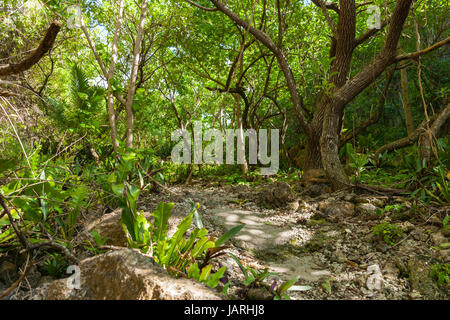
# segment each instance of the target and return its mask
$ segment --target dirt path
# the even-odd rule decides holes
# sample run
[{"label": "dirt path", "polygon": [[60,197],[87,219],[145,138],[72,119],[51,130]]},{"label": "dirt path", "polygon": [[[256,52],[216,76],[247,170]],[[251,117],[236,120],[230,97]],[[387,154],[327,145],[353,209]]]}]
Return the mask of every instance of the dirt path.
[{"label": "dirt path", "polygon": [[[205,228],[217,238],[235,225],[246,224],[243,230],[232,240],[228,251],[236,255],[245,266],[261,270],[265,268],[280,274],[272,276],[265,282],[269,285],[297,277],[296,290],[288,292],[291,299],[450,299],[449,289],[441,288],[430,278],[430,272],[435,265],[449,262],[449,250],[444,244],[449,243],[449,232],[442,229],[442,220],[449,208],[420,208],[412,210],[413,206],[406,198],[359,195],[349,192],[329,194],[320,192],[321,188],[305,189],[278,182],[257,186],[205,184],[197,183],[190,186],[171,186],[169,192],[142,194],[137,205],[149,217],[160,201],[175,203],[170,222],[170,233],[175,232],[176,226],[191,210],[191,201],[199,203],[202,220]],[[120,209],[106,215],[100,210],[91,213],[81,225],[88,234],[94,226],[102,235],[102,230],[108,232],[108,238],[115,238],[118,246],[126,246],[127,241],[119,222]],[[231,296],[243,298],[242,281],[244,277],[237,264],[229,255],[219,257],[221,264],[227,267],[227,276],[233,282],[230,291]],[[393,245],[387,244],[373,233],[373,227],[382,224],[400,226],[403,232]],[[39,296],[34,289],[38,283],[47,283],[36,269],[27,278],[28,290],[20,290],[12,295],[10,299],[33,299]],[[85,240],[82,233],[78,235],[80,248]]]},{"label": "dirt path", "polygon": [[[405,198],[395,198],[364,196],[346,193],[324,194],[317,197],[295,196],[299,204],[296,210],[285,207],[269,209],[260,204],[261,195],[266,192],[264,187],[195,185],[187,187],[174,187],[170,189],[176,194],[168,195],[150,195],[140,200],[145,211],[152,211],[160,200],[174,202],[174,218],[180,220],[190,209],[190,200],[200,203],[200,211],[205,227],[216,236],[239,224],[246,225],[233,241],[233,247],[229,250],[234,253],[248,266],[262,269],[266,267],[281,275],[270,277],[268,283],[299,277],[297,285],[313,287],[306,291],[291,291],[290,296],[295,299],[449,299],[449,293],[439,289],[429,276],[430,267],[437,263],[448,262],[449,250],[437,250],[432,247],[448,240],[448,234],[443,235],[438,225],[440,220],[432,215],[427,217],[428,223],[419,223],[424,219],[418,216],[403,222],[400,214],[406,215],[411,205]],[[405,230],[403,237],[392,247],[373,235],[372,227],[383,221],[395,223]],[[225,258],[221,261],[227,268],[231,278],[244,278],[232,258]],[[376,214],[376,210],[384,208],[387,204],[396,204],[402,208],[396,215],[387,213]],[[419,221],[416,225],[411,220]]]}]

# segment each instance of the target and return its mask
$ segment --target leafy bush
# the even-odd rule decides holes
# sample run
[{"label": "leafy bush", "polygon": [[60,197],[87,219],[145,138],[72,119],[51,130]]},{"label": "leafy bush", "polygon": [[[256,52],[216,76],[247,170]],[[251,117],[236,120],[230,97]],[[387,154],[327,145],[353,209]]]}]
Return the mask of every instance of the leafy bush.
[{"label": "leafy bush", "polygon": [[[165,268],[171,275],[192,278],[204,283],[214,289],[224,275],[226,268],[222,267],[215,271],[209,261],[224,254],[223,250],[228,248],[222,245],[231,238],[245,226],[241,225],[233,228],[216,240],[212,236],[208,236],[208,232],[203,226],[196,205],[192,210],[179,224],[176,231],[170,238],[167,233],[169,221],[174,204],[161,202],[153,213],[154,223],[150,223],[143,214],[138,212],[136,205],[140,190],[136,187],[126,184],[113,186],[114,191],[119,200],[119,205],[122,210],[122,221],[124,229],[128,236],[129,243],[131,247],[140,249],[143,253],[150,254],[158,264]],[[194,219],[196,226],[188,237],[188,232]]]},{"label": "leafy bush", "polygon": [[[36,243],[47,240],[49,236],[67,246],[73,237],[80,212],[87,207],[87,198],[91,191],[82,182],[79,176],[72,174],[68,165],[57,161],[44,161],[39,152],[40,146],[29,159],[29,167],[22,167],[14,158],[2,162],[7,164],[0,168],[0,175],[12,171],[16,178],[11,180],[6,184],[0,187],[0,191],[8,201],[12,209],[14,223],[21,224],[21,229],[24,234]],[[17,238],[10,225],[11,221],[2,218],[2,224],[7,226],[7,230],[1,233],[0,242],[1,243]]]},{"label": "leafy bush", "polygon": [[[278,275],[280,273],[269,272],[268,267],[263,270],[256,270],[248,266],[244,267],[243,265],[237,257],[231,253],[228,253],[238,265],[244,276],[244,282],[243,284],[247,287],[265,287],[264,281],[269,277],[274,275]],[[289,300],[290,298],[285,292],[290,288],[298,281],[298,276],[296,278],[286,281],[278,285],[277,281],[274,281],[268,290],[272,295],[274,300],[279,300],[284,299]]]},{"label": "leafy bush", "polygon": [[372,228],[373,233],[381,239],[386,243],[390,245],[394,245],[397,241],[401,239],[403,235],[403,228],[399,227],[394,224],[389,224],[389,223],[385,221]]},{"label": "leafy bush", "polygon": [[449,286],[450,282],[450,264],[446,263],[447,264],[437,264],[432,267],[430,273],[430,277],[437,282],[438,285],[446,289]]}]

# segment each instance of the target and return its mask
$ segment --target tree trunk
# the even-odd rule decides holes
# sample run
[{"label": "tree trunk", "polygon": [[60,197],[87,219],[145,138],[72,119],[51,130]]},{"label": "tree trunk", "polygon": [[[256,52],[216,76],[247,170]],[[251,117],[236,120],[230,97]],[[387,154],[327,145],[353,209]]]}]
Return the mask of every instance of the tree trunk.
[{"label": "tree trunk", "polygon": [[119,35],[123,17],[124,0],[121,0],[119,4],[118,15],[116,22],[115,31],[112,44],[111,62],[107,76],[106,80],[108,85],[107,104],[107,108],[111,134],[112,143],[114,152],[117,152],[119,145],[117,131],[116,119],[114,105],[114,101],[113,90],[112,86],[111,81],[114,76],[116,61],[117,61],[118,43]]},{"label": "tree trunk", "polygon": [[304,172],[314,169],[322,169],[322,161],[320,149],[320,138],[322,131],[322,122],[317,121],[318,118],[316,113],[316,116],[310,126],[310,131],[307,136],[306,143],[306,152],[304,162]]},{"label": "tree trunk", "polygon": [[241,115],[241,107],[240,109],[241,97],[237,94],[233,94],[233,95],[235,99],[236,115],[237,125],[238,130],[237,133],[237,163],[242,165],[241,166],[241,171],[244,176],[247,174],[248,168],[248,167],[245,154],[245,137],[244,135],[242,122]]},{"label": "tree trunk", "polygon": [[[409,135],[411,135],[414,131],[414,125],[413,118],[410,106],[410,104],[408,86],[408,81],[406,65],[407,65],[407,61],[400,61],[399,65],[401,69],[400,71],[401,75],[401,98],[404,112],[405,116],[405,122],[408,136]],[[399,49],[399,54],[401,53],[401,49]]]},{"label": "tree trunk", "polygon": [[139,24],[134,47],[132,67],[131,73],[129,81],[128,91],[126,105],[126,115],[127,119],[126,124],[126,148],[133,148],[133,136],[134,114],[132,107],[135,93],[136,89],[136,82],[139,64],[141,45],[145,23],[145,19],[147,10],[147,0],[143,0],[141,6],[141,11]]},{"label": "tree trunk", "polygon": [[340,0],[340,7],[339,20],[337,31],[336,57],[331,66],[331,75],[329,83],[333,83],[336,89],[330,94],[329,99],[324,99],[323,103],[329,100],[325,105],[325,112],[320,143],[323,167],[334,189],[340,189],[348,185],[348,179],[339,160],[338,151],[339,135],[337,134],[340,121],[346,105],[378,78],[379,75],[390,65],[395,62],[395,55],[397,46],[404,23],[408,15],[412,0],[399,0],[391,17],[390,25],[384,45],[381,51],[370,64],[365,67],[356,75],[351,80],[346,80],[348,73],[348,69],[354,47],[350,50],[350,45],[355,45],[354,35],[356,22],[355,15],[355,1],[348,1]]}]

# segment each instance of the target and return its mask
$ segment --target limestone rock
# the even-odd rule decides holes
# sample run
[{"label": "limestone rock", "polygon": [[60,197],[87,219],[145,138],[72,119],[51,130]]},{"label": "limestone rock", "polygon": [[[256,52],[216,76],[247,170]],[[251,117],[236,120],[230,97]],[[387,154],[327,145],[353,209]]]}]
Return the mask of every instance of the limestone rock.
[{"label": "limestone rock", "polygon": [[296,197],[290,186],[286,182],[278,181],[274,183],[267,186],[261,191],[260,196],[260,201],[261,205],[271,208],[278,208],[288,206],[290,206],[291,203],[296,202]]},{"label": "limestone rock", "polygon": [[435,246],[439,246],[444,243],[448,242],[445,236],[440,232],[438,232],[431,234],[430,237],[432,241]]},{"label": "limestone rock", "polygon": [[353,215],[355,211],[355,207],[353,203],[349,202],[342,202],[330,201],[326,200],[319,203],[319,210],[326,215],[330,216],[334,216],[339,215],[349,216]]},{"label": "limestone rock", "polygon": [[416,291],[420,293],[425,299],[436,299],[439,295],[439,291],[436,285],[430,277],[430,269],[425,262],[422,261],[417,258],[413,258],[408,262],[409,276],[412,291]]},{"label": "limestone rock", "polygon": [[[119,209],[107,214],[91,222],[87,225],[85,229],[79,236],[77,240],[78,243],[88,240],[95,244],[95,241],[91,234],[92,230],[97,230],[97,231],[103,239],[107,237],[106,245],[109,245],[121,247],[127,247],[128,245],[126,234],[121,224],[121,210]],[[150,221],[154,218],[150,212],[143,212],[144,217]]]},{"label": "limestone rock", "polygon": [[95,228],[98,232],[102,238],[108,238],[105,244],[115,246],[126,247],[128,243],[127,240],[126,235],[123,229],[120,221],[121,219],[121,210],[119,209],[107,214],[106,214],[90,223],[86,226],[85,231],[82,235],[84,241],[88,239],[95,244],[95,242],[91,235],[91,233]]},{"label": "limestone rock", "polygon": [[80,278],[81,284],[81,289],[70,289],[67,284],[69,279],[61,279],[53,281],[47,288],[45,299],[54,300],[66,299],[71,300],[218,300],[223,299],[219,293],[191,279],[179,278],[174,278],[169,275],[151,259],[132,249],[124,249],[107,253],[83,260],[79,265],[81,272]]},{"label": "limestone rock", "polygon": [[370,203],[358,203],[356,206],[356,210],[359,214],[371,216],[376,214],[377,212],[377,207],[374,205]]}]

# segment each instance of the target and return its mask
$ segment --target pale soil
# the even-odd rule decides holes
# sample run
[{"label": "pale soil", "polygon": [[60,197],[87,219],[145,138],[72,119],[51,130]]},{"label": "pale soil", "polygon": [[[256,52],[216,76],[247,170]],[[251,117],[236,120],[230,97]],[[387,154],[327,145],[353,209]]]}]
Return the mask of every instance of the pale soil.
[{"label": "pale soil", "polygon": [[[138,205],[139,211],[152,212],[160,201],[175,203],[170,225],[173,233],[178,222],[191,211],[191,200],[200,204],[200,212],[204,226],[217,238],[225,231],[239,224],[246,224],[244,228],[231,242],[228,251],[234,253],[244,265],[256,269],[268,268],[280,275],[272,276],[266,281],[267,285],[298,277],[297,286],[311,286],[307,291],[289,291],[291,299],[450,299],[449,291],[437,286],[429,276],[430,267],[438,263],[449,263],[449,250],[438,250],[439,244],[449,242],[449,233],[442,230],[441,220],[449,211],[449,207],[423,208],[406,219],[399,219],[398,214],[375,214],[372,210],[397,203],[404,206],[403,218],[412,204],[405,198],[354,194],[349,191],[331,194],[313,192],[314,198],[300,186],[293,186],[296,200],[293,206],[291,202],[284,207],[268,209],[271,205],[260,201],[266,186],[222,185],[215,182],[203,183],[196,182],[188,186],[173,186],[169,188],[171,192],[149,193],[141,195]],[[247,293],[242,284],[243,275],[232,258],[226,255],[218,258],[218,262],[227,267],[227,275],[232,281],[229,298],[245,298]],[[372,228],[382,221],[395,223],[405,230],[403,237],[392,247],[373,235]],[[49,279],[34,271],[8,298],[13,299],[33,299],[33,288]],[[372,287],[369,280],[373,278],[373,270],[378,268],[381,273],[380,289]],[[97,211],[89,214],[88,221],[97,218],[103,212]],[[7,288],[0,280],[0,292]]]}]

